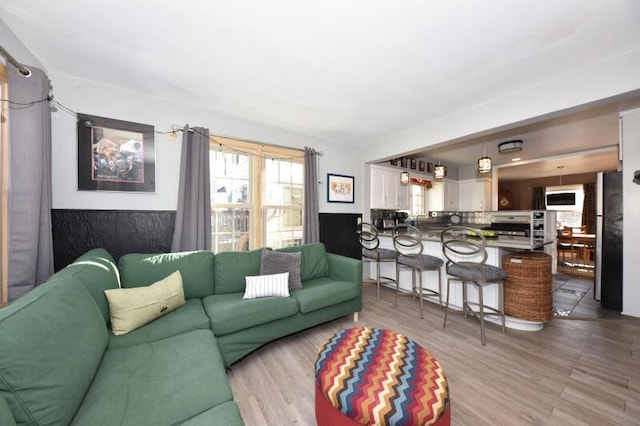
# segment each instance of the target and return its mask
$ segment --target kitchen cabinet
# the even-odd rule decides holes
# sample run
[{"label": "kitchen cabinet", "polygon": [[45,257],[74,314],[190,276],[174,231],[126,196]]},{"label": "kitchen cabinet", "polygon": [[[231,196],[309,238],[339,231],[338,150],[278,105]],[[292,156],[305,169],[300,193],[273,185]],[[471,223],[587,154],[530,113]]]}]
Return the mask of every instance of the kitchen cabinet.
[{"label": "kitchen cabinet", "polygon": [[491,196],[492,184],[490,179],[472,179],[468,180],[458,181],[458,209],[461,211],[491,211]]},{"label": "kitchen cabinet", "polygon": [[427,191],[428,205],[428,211],[458,211],[458,185],[456,181],[444,179],[445,180],[436,180],[432,181],[432,188]]},{"label": "kitchen cabinet", "polygon": [[410,185],[404,185],[400,183],[400,171],[396,169],[390,169],[373,165],[371,166],[371,186],[370,190],[371,200],[371,208],[378,209],[407,210],[410,208]]}]

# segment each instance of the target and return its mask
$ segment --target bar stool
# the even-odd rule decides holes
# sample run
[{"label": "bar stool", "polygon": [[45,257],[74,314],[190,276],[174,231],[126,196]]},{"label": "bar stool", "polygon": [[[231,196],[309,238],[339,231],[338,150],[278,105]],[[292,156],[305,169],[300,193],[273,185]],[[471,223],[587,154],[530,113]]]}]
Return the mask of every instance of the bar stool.
[{"label": "bar stool", "polygon": [[[486,346],[484,315],[493,315],[501,318],[503,333],[506,331],[505,322],[503,281],[508,277],[508,273],[502,268],[486,264],[487,259],[486,240],[482,234],[471,228],[463,226],[451,226],[442,231],[441,238],[443,253],[447,260],[446,269],[448,275],[447,284],[447,292],[443,328],[446,327],[447,314],[449,306],[449,298],[452,281],[461,281],[463,291],[463,312],[465,317],[470,314],[479,319],[481,330],[481,344]],[[488,285],[498,285],[498,308],[485,305],[483,298],[483,289]],[[478,302],[469,302],[467,298],[467,284],[473,285],[478,291]],[[474,237],[468,237],[469,233],[473,233]]]},{"label": "bar stool", "polygon": [[359,227],[358,232],[360,244],[362,248],[362,261],[369,263],[376,263],[377,300],[380,301],[380,287],[381,283],[392,283],[396,281],[393,278],[382,276],[381,277],[380,264],[384,262],[395,262],[397,255],[396,251],[379,247],[378,230],[374,225],[362,222]]},{"label": "bar stool", "polygon": [[[420,301],[420,318],[423,318],[423,292],[426,291],[430,294],[438,296],[439,302],[439,306],[442,307],[442,302],[441,291],[442,287],[441,276],[441,271],[444,261],[438,257],[422,254],[423,248],[421,232],[414,226],[407,224],[398,224],[393,231],[393,237],[394,247],[398,254],[396,260],[396,295],[394,305],[396,308],[399,291],[399,273],[402,268],[411,270],[412,278],[412,294],[416,296],[416,284],[415,275],[418,274],[419,278],[419,283],[418,294]],[[438,290],[423,289],[422,271],[438,271]]]}]

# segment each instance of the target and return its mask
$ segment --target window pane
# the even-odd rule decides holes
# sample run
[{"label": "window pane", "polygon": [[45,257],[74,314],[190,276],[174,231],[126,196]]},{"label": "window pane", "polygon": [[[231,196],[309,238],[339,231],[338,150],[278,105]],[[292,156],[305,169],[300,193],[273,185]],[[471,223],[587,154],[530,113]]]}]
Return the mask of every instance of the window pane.
[{"label": "window pane", "polygon": [[302,209],[298,208],[267,208],[265,212],[265,224],[266,244],[268,247],[277,248],[292,246],[302,244]]},{"label": "window pane", "polygon": [[266,178],[265,187],[265,204],[275,205],[294,204],[302,206],[302,196],[303,192],[302,188],[303,172],[302,165],[283,160],[275,160],[267,159],[265,162],[265,174]]},{"label": "window pane", "polygon": [[228,208],[212,208],[212,248],[215,253],[226,251],[243,251],[249,249],[249,223],[250,213],[248,209],[227,207]]},{"label": "window pane", "polygon": [[249,189],[250,167],[250,157],[247,155],[243,155],[232,153],[228,153],[212,150],[210,153],[210,172],[212,200],[212,204],[248,204],[250,197]]}]

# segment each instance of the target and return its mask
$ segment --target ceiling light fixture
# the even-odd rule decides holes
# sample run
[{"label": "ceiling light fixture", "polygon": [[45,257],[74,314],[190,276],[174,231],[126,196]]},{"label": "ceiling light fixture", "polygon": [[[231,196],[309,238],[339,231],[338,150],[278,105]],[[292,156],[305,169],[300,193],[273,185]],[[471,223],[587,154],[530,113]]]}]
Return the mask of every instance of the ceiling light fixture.
[{"label": "ceiling light fixture", "polygon": [[446,166],[445,166],[440,163],[440,159],[438,156],[438,164],[435,165],[433,171],[434,169],[434,178],[437,179],[442,179],[446,176],[447,172],[447,170]]},{"label": "ceiling light fixture", "polygon": [[498,145],[498,149],[499,153],[508,153],[517,152],[522,150],[523,141],[521,140],[512,140],[510,141],[503,142],[499,144]]},{"label": "ceiling light fixture", "polygon": [[410,177],[409,173],[405,170],[406,171],[401,172],[400,177],[400,183],[404,185],[408,184],[410,179]]},{"label": "ceiling light fixture", "polygon": [[492,166],[492,161],[490,157],[486,156],[485,148],[485,144],[483,141],[483,156],[479,159],[478,160],[478,172],[481,173],[486,173],[491,172]]}]

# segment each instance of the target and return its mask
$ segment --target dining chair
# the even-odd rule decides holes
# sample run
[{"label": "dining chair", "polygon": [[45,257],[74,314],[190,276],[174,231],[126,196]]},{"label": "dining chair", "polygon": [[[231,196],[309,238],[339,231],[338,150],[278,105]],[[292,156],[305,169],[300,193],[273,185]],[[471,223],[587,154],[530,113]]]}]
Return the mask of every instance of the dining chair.
[{"label": "dining chair", "polygon": [[[449,227],[442,231],[441,236],[442,250],[447,261],[446,265],[447,279],[447,290],[443,328],[446,326],[452,282],[459,281],[462,285],[462,306],[464,317],[471,314],[480,321],[482,346],[486,345],[485,330],[485,315],[496,316],[501,319],[503,334],[506,330],[505,325],[504,298],[503,281],[508,277],[508,273],[500,267],[486,264],[488,256],[485,237],[472,228],[458,225]],[[489,285],[496,285],[498,294],[498,306],[494,307],[484,304],[484,289]],[[478,291],[478,302],[468,301],[467,285],[472,285]]]},{"label": "dining chair", "polygon": [[[398,297],[400,292],[399,285],[399,281],[400,271],[403,269],[411,271],[412,283],[412,296],[419,296],[420,306],[420,318],[423,318],[423,298],[425,290],[428,294],[438,296],[439,306],[442,307],[442,288],[441,271],[444,261],[438,257],[429,255],[423,253],[422,235],[419,229],[412,225],[408,224],[400,224],[393,228],[393,239],[394,247],[397,253],[396,264],[396,292],[394,306],[396,308]],[[423,271],[438,271],[438,290],[433,290],[423,287]],[[416,274],[419,278],[419,284],[416,288]]]},{"label": "dining chair", "polygon": [[362,250],[362,261],[369,263],[376,263],[376,269],[377,300],[380,301],[380,288],[381,284],[392,283],[396,282],[395,278],[381,276],[381,263],[396,261],[397,254],[395,250],[387,249],[379,247],[380,243],[378,235],[378,230],[374,225],[364,222],[358,226],[358,234],[360,243]]}]

